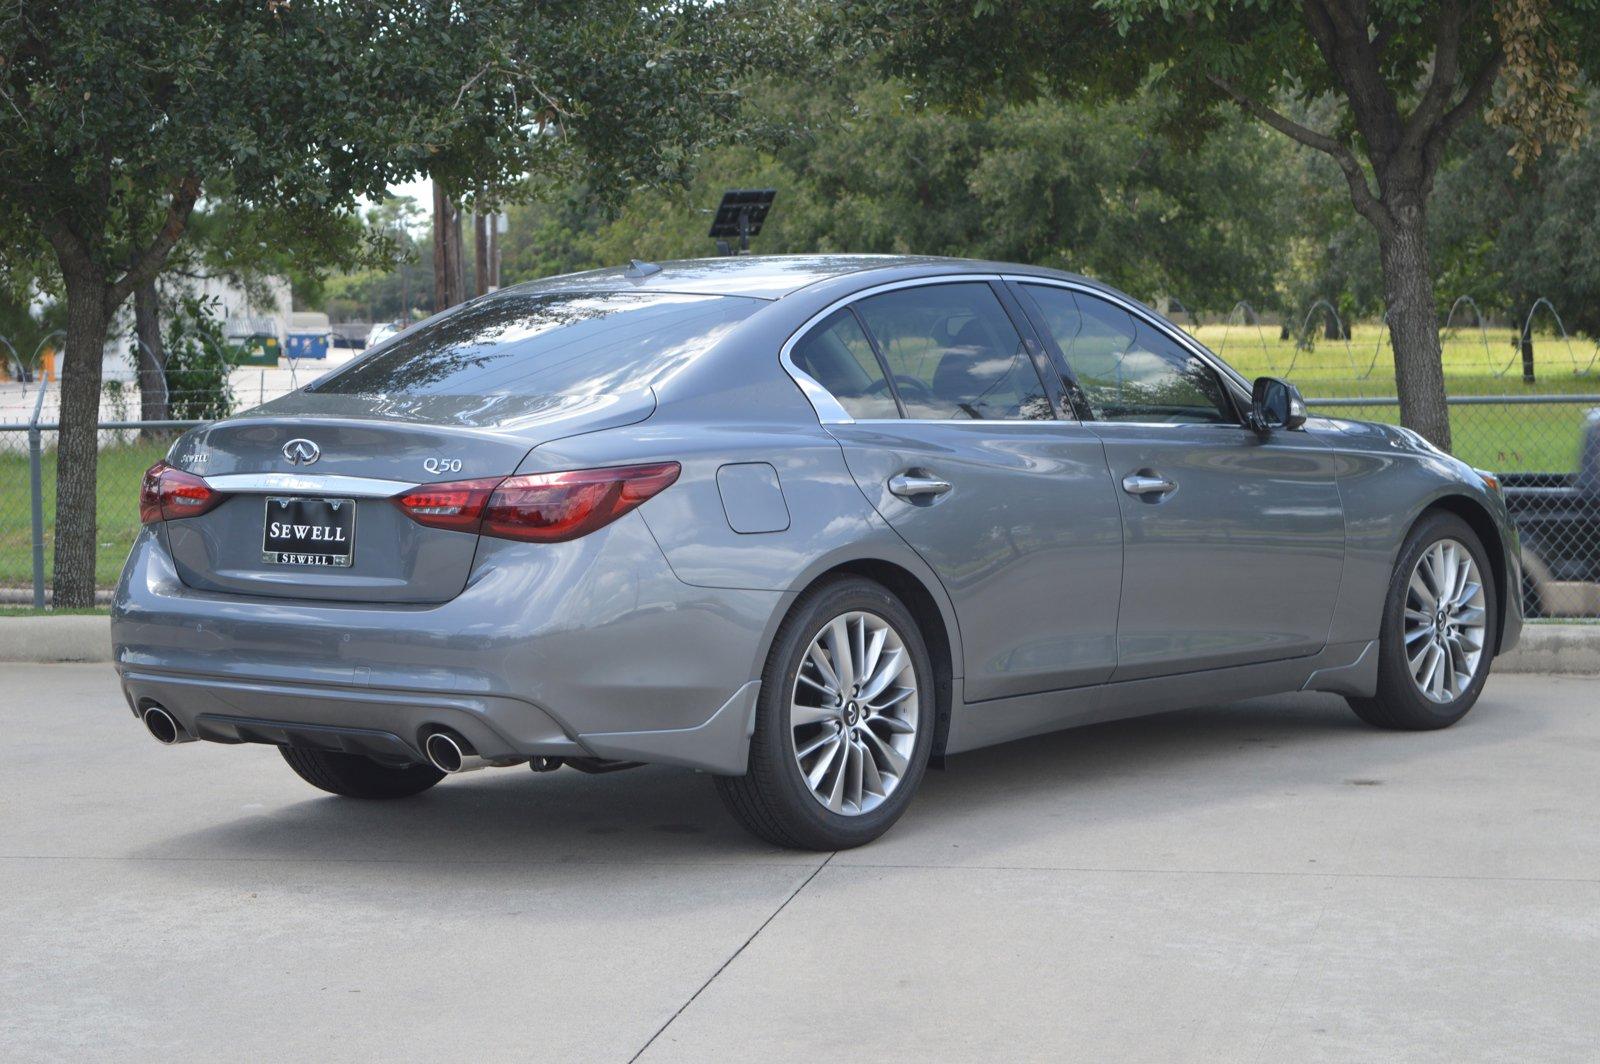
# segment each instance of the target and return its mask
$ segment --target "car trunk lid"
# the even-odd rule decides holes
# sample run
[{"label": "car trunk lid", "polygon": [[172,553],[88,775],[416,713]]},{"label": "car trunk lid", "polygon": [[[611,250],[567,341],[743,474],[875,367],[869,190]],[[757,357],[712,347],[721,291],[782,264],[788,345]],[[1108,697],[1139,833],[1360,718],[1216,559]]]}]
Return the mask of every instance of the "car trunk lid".
[{"label": "car trunk lid", "polygon": [[419,484],[510,476],[535,445],[563,437],[644,420],[655,407],[648,391],[614,396],[475,397],[437,396],[424,403],[399,403],[386,398],[297,393],[248,415],[196,429],[182,438],[168,458],[174,466],[200,476],[225,499],[202,515],[164,522],[162,527],[180,579],[199,590],[299,599],[434,604],[459,595],[470,576],[478,534],[418,524],[392,504],[393,497]]}]

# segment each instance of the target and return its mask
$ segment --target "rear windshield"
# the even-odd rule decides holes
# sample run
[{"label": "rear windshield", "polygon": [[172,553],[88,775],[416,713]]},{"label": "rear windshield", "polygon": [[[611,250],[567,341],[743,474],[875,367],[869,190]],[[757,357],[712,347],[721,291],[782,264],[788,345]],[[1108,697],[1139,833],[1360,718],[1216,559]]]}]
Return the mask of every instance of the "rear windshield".
[{"label": "rear windshield", "polygon": [[751,298],[651,292],[568,293],[506,294],[475,304],[407,332],[304,389],[310,393],[380,395],[503,395],[594,394],[652,386],[697,357],[763,304]]}]

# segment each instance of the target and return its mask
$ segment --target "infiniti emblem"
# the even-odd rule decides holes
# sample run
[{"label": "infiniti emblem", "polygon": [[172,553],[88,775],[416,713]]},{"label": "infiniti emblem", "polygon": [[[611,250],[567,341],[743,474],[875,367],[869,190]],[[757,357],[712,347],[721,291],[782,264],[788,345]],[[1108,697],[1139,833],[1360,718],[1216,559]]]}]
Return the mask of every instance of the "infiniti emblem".
[{"label": "infiniti emblem", "polygon": [[282,453],[289,462],[294,465],[307,465],[315,463],[320,458],[320,449],[317,444],[306,438],[297,438],[289,441],[282,447]]}]

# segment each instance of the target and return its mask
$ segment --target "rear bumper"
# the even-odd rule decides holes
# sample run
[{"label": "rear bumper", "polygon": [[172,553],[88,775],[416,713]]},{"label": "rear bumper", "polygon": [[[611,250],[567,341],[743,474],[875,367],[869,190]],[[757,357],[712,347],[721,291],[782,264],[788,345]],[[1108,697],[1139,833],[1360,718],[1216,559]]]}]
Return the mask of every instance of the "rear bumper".
[{"label": "rear bumper", "polygon": [[182,584],[158,538],[146,530],[135,543],[112,609],[114,659],[131,709],[160,703],[193,735],[222,742],[271,741],[295,728],[333,743],[374,744],[380,755],[422,761],[422,738],[437,727],[458,731],[485,757],[588,756],[679,764],[727,774],[744,772],[761,658],[787,597],[782,593],[693,587],[677,580],[638,515],[566,545],[537,545],[485,540],[467,590],[447,604],[424,606],[300,602],[197,591]]}]

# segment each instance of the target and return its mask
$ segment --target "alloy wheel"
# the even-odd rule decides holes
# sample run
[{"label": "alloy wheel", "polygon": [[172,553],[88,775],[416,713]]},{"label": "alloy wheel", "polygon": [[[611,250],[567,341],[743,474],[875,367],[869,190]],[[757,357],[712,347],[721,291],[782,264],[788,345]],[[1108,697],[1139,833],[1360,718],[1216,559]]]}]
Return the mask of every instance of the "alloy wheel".
[{"label": "alloy wheel", "polygon": [[887,621],[873,613],[854,610],[831,619],[812,637],[799,668],[791,695],[790,722],[792,751],[804,782],[818,802],[836,814],[855,816],[874,810],[893,793],[908,770],[920,722],[917,676],[904,640]]},{"label": "alloy wheel", "polygon": [[1462,695],[1474,678],[1484,649],[1487,627],[1486,598],[1481,574],[1471,552],[1459,541],[1447,538],[1436,541],[1419,558],[1410,577],[1405,600],[1405,651],[1412,680],[1423,695],[1437,704],[1451,703]]}]

